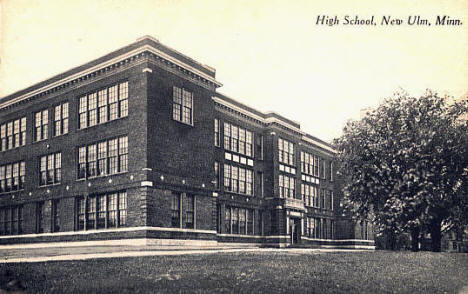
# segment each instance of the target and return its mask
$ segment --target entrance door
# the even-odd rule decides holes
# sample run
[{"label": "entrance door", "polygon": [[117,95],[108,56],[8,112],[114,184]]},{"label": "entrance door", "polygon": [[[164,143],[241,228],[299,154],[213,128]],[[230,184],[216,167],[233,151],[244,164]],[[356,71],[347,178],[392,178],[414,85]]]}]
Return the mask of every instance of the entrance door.
[{"label": "entrance door", "polygon": [[296,244],[300,243],[301,229],[301,222],[299,218],[291,218],[290,221],[290,228],[291,244]]}]

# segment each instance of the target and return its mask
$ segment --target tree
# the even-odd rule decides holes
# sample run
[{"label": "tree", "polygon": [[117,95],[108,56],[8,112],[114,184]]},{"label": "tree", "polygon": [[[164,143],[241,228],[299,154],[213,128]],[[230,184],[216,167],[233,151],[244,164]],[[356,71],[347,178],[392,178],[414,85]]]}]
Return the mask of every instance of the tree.
[{"label": "tree", "polygon": [[428,91],[421,98],[410,97],[407,93],[398,93],[386,100],[377,108],[368,112],[361,120],[348,122],[343,131],[343,135],[334,142],[338,151],[339,171],[344,181],[344,196],[348,208],[356,215],[362,218],[370,218],[380,233],[398,234],[402,232],[410,233],[413,240],[413,249],[417,249],[417,241],[423,232],[431,233],[432,251],[440,251],[441,226],[466,224],[468,217],[468,121],[460,118],[468,113],[468,102],[466,98],[454,103],[449,102],[447,97],[440,97],[435,93]]}]

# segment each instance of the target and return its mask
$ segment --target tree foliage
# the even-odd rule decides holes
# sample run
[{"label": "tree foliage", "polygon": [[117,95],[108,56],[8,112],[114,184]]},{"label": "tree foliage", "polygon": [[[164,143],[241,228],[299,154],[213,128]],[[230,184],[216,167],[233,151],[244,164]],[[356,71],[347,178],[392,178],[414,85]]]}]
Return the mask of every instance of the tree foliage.
[{"label": "tree foliage", "polygon": [[342,136],[335,141],[340,165],[340,172],[344,181],[344,194],[349,208],[354,215],[372,219],[378,232],[400,233],[405,232],[429,232],[434,242],[439,244],[432,247],[434,251],[440,251],[440,225],[458,225],[468,220],[468,122],[466,118],[468,106],[467,99],[453,103],[446,97],[440,97],[434,92],[428,91],[421,98],[410,97],[407,93],[398,93],[386,100],[377,108],[370,111],[358,121],[349,121],[345,127]]}]

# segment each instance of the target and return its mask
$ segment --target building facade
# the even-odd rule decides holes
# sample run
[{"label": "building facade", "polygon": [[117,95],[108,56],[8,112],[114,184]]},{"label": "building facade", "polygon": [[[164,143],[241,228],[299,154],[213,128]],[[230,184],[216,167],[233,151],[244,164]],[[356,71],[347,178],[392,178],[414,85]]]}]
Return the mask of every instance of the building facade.
[{"label": "building facade", "polygon": [[0,99],[0,244],[69,242],[90,241],[95,243],[193,245],[237,244],[282,247],[294,245],[332,247],[373,248],[372,229],[342,218],[340,210],[340,193],[335,186],[334,151],[331,145],[302,131],[299,124],[275,113],[262,113],[218,92],[221,85],[215,78],[215,70],[192,59],[162,44],[152,37],[143,37],[132,44],[40,83]]}]

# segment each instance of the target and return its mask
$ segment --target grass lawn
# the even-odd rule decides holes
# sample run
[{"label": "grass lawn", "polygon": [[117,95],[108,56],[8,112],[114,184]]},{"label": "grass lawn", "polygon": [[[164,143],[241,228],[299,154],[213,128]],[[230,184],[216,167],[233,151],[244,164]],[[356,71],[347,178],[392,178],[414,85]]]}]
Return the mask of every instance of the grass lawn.
[{"label": "grass lawn", "polygon": [[309,252],[267,251],[175,256],[138,257],[76,261],[12,264],[0,264],[0,285],[4,286],[12,277],[19,279],[26,288],[27,293],[203,293],[389,293],[458,293],[463,287],[468,285],[468,254],[392,252],[380,251],[373,252],[329,253],[314,254]]}]

